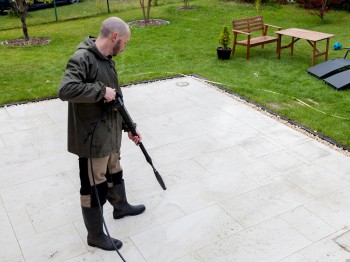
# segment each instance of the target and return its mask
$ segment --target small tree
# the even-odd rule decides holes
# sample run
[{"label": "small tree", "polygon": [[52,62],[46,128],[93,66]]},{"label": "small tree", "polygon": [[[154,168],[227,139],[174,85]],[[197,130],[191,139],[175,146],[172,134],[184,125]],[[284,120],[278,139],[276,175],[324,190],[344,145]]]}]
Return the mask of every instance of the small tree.
[{"label": "small tree", "polygon": [[259,12],[261,7],[261,0],[255,0],[255,5],[257,12]]},{"label": "small tree", "polygon": [[146,24],[149,23],[150,16],[151,4],[152,0],[147,0],[147,9],[145,5],[145,0],[139,0],[143,15],[143,19]]},{"label": "small tree", "polygon": [[330,5],[333,4],[338,4],[343,2],[345,0],[300,0],[300,4],[306,9],[308,9],[311,13],[316,15],[323,21],[325,14],[329,12],[331,10]]},{"label": "small tree", "polygon": [[[29,36],[26,22],[26,18],[29,7],[31,5],[34,3],[34,0],[10,0],[11,5],[18,15],[21,21],[23,34],[24,34],[24,39],[25,41],[29,41]],[[49,3],[53,1],[51,0],[39,0],[40,2],[44,2]]]},{"label": "small tree", "polygon": [[190,0],[184,0],[184,7],[187,8],[189,7],[189,4]]},{"label": "small tree", "polygon": [[231,36],[227,25],[224,25],[220,34],[219,39],[218,37],[219,42],[225,50],[227,50],[229,45],[231,41]]}]

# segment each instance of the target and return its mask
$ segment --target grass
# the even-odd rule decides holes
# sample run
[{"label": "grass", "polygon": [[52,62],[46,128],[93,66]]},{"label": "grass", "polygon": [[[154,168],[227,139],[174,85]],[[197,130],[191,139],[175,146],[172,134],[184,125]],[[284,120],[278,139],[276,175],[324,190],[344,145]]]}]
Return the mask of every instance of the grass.
[{"label": "grass", "polygon": [[[219,34],[224,24],[229,24],[232,19],[262,14],[267,23],[280,26],[284,28],[296,27],[336,34],[331,40],[331,44],[337,41],[350,46],[346,29],[350,19],[349,12],[332,12],[326,15],[324,22],[294,5],[264,5],[258,13],[254,6],[216,0],[198,0],[190,3],[198,9],[191,11],[180,11],[175,8],[182,5],[181,2],[153,7],[151,13],[152,18],[158,18],[171,21],[169,25],[158,27],[132,28],[132,37],[125,52],[115,58],[121,84],[182,74],[195,73],[215,82],[221,83],[224,87],[285,117],[292,119],[325,136],[345,146],[350,148],[350,136],[348,131],[350,124],[350,90],[336,91],[306,73],[311,64],[311,48],[306,41],[301,40],[295,44],[294,56],[289,56],[289,50],[283,50],[279,61],[275,52],[275,45],[268,45],[262,50],[258,47],[251,49],[251,59],[246,61],[244,47],[238,47],[234,58],[227,61],[217,60],[216,51]],[[89,35],[97,35],[101,23],[108,15],[30,27],[29,34],[33,37],[49,37],[52,41],[49,45],[23,48],[0,46],[0,87],[0,104],[22,101],[46,97],[55,96],[68,59],[78,44]],[[113,14],[127,21],[142,19],[142,14],[139,8],[125,8]],[[22,33],[20,29],[1,31],[0,40],[22,38]],[[345,52],[330,50],[329,58],[342,58]],[[317,58],[318,63],[322,62],[323,58]],[[324,49],[321,43],[319,48]]]}]

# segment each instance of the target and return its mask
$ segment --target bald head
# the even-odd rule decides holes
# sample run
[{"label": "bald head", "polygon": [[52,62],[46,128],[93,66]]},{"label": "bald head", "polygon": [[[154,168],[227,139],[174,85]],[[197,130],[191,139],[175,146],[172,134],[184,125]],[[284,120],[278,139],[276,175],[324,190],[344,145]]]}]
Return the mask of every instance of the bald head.
[{"label": "bald head", "polygon": [[130,30],[128,25],[121,19],[117,17],[110,17],[103,21],[103,22],[100,29],[100,36],[101,38],[105,38],[109,37],[110,34],[114,32],[118,33],[119,36],[122,37],[126,35],[130,35]]}]

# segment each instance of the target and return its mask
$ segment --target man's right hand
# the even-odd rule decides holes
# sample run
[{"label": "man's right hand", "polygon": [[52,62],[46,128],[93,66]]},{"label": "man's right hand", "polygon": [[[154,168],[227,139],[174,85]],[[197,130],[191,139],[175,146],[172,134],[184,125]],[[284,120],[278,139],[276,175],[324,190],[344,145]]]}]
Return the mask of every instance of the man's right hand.
[{"label": "man's right hand", "polygon": [[103,100],[107,103],[112,101],[115,100],[116,94],[116,93],[115,89],[114,89],[110,87],[106,87],[106,91],[104,97],[105,100]]}]

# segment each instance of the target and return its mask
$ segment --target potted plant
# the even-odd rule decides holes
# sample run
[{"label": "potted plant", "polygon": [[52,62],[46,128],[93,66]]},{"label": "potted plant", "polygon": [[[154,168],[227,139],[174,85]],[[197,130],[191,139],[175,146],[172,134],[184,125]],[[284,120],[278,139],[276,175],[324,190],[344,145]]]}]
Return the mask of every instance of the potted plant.
[{"label": "potted plant", "polygon": [[218,58],[224,60],[229,59],[231,54],[232,49],[229,46],[229,45],[231,41],[231,36],[227,25],[224,25],[220,34],[219,39],[218,37],[219,43],[222,45],[219,47],[217,47],[217,50]]}]

